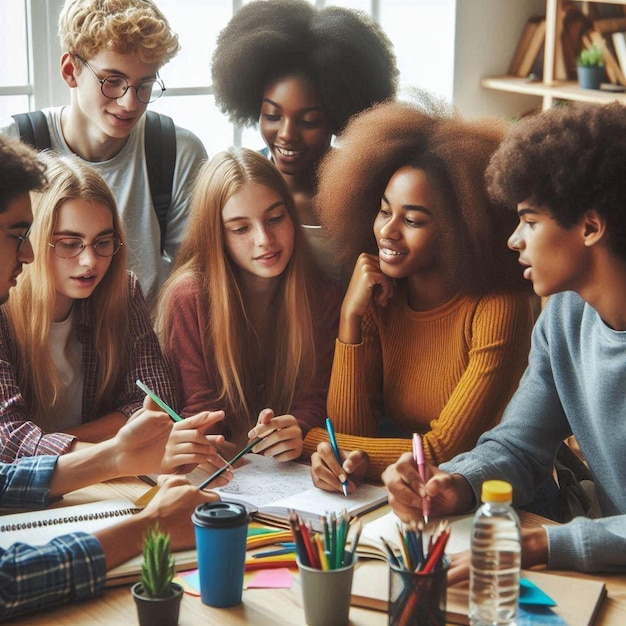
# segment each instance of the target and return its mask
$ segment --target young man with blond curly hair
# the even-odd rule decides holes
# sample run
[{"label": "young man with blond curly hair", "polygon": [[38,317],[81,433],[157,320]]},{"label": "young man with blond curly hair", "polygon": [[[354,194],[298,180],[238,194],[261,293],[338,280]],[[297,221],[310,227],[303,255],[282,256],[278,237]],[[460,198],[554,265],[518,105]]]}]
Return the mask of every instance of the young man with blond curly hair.
[{"label": "young man with blond curly hair", "polygon": [[[206,153],[201,141],[190,131],[175,126],[176,159],[170,204],[166,212],[163,238],[151,195],[144,146],[147,105],[162,96],[165,87],[157,72],[179,51],[178,37],[171,29],[167,20],[152,0],[66,0],[59,18],[59,34],[63,52],[61,58],[61,76],[70,89],[70,105],[43,110],[50,136],[50,147],[61,153],[74,153],[91,164],[103,177],[114,193],[134,254],[130,260],[130,267],[139,277],[141,285],[149,302],[155,299],[159,287],[168,275],[186,226],[188,202],[187,185]],[[0,131],[13,136],[19,136],[18,125],[12,120],[1,127]]]}]

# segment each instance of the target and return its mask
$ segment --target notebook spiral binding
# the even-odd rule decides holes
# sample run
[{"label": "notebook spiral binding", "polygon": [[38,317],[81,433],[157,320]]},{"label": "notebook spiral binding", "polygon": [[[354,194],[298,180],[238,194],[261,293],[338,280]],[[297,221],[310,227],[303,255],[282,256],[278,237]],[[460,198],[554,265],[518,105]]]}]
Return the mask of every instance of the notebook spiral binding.
[{"label": "notebook spiral binding", "polygon": [[64,516],[42,520],[37,520],[21,523],[0,525],[0,532],[4,532],[17,531],[50,526],[101,519],[108,518],[125,516],[136,513],[140,509],[132,508],[116,510],[70,516]]}]

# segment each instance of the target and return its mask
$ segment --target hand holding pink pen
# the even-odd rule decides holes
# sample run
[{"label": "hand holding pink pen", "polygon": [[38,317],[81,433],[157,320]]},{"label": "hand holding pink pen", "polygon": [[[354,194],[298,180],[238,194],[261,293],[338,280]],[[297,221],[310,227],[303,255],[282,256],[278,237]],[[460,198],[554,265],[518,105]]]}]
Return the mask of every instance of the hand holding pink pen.
[{"label": "hand holding pink pen", "polygon": [[[413,447],[413,458],[418,467],[419,474],[425,486],[426,485],[427,479],[422,440],[419,434],[415,433],[414,432],[412,441]],[[425,522],[427,525],[430,511],[430,501],[427,495],[423,500],[423,516]]]}]

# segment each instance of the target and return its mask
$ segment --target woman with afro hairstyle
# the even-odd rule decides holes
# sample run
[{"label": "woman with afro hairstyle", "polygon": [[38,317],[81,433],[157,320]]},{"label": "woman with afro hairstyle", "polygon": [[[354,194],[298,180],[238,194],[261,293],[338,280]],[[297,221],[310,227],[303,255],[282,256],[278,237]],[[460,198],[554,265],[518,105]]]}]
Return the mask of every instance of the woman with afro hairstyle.
[{"label": "woman with afro hairstyle", "polygon": [[[212,75],[217,105],[236,123],[244,125],[258,124],[270,156],[285,180],[294,198],[299,219],[313,249],[315,260],[337,284],[341,281],[342,270],[337,264],[334,243],[323,234],[312,207],[318,164],[331,145],[332,136],[340,132],[351,116],[377,102],[394,97],[398,75],[391,43],[380,27],[365,14],[339,7],[328,7],[320,11],[304,0],[269,0],[251,2],[240,9],[220,34],[212,61]],[[349,277],[350,269],[342,273]]]},{"label": "woman with afro hairstyle", "polygon": [[[327,490],[340,490],[341,481],[351,477],[349,490],[365,475],[378,480],[383,469],[411,447],[410,433],[422,435],[426,460],[436,465],[474,446],[480,434],[497,423],[526,365],[533,319],[531,294],[523,285],[516,257],[505,245],[514,224],[514,216],[489,202],[483,174],[504,133],[503,123],[492,120],[465,122],[447,112],[428,113],[411,104],[385,103],[354,117],[342,135],[341,145],[322,162],[316,203],[323,227],[335,238],[347,260],[359,255],[342,306],[328,398],[328,412],[335,424],[343,466],[335,461],[323,429],[311,429],[305,442],[305,451],[313,452],[312,468],[315,485]],[[397,438],[380,438],[383,416]]]}]

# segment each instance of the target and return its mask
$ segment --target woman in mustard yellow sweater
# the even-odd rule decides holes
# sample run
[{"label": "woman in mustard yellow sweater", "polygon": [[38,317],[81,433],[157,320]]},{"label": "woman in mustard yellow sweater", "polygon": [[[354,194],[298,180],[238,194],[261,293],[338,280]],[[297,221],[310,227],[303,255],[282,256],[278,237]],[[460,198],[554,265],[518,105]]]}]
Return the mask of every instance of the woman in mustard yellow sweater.
[{"label": "woman in mustard yellow sweater", "polygon": [[[311,453],[314,484],[326,490],[341,490],[341,481],[348,479],[350,492],[361,478],[379,479],[384,468],[411,448],[410,433],[422,434],[426,461],[437,464],[473,447],[480,434],[497,423],[526,366],[533,320],[531,295],[521,279],[516,257],[505,244],[514,227],[515,215],[490,204],[485,190],[484,170],[501,139],[505,123],[492,120],[466,122],[448,113],[427,113],[411,104],[391,103],[376,106],[353,119],[342,135],[341,145],[322,164],[316,204],[322,224],[340,243],[344,256],[353,260],[358,256],[342,307],[328,399],[328,411],[336,430],[342,465],[335,461],[324,429],[314,427],[305,438],[305,451]],[[383,421],[394,430],[395,438],[381,437]]]}]

